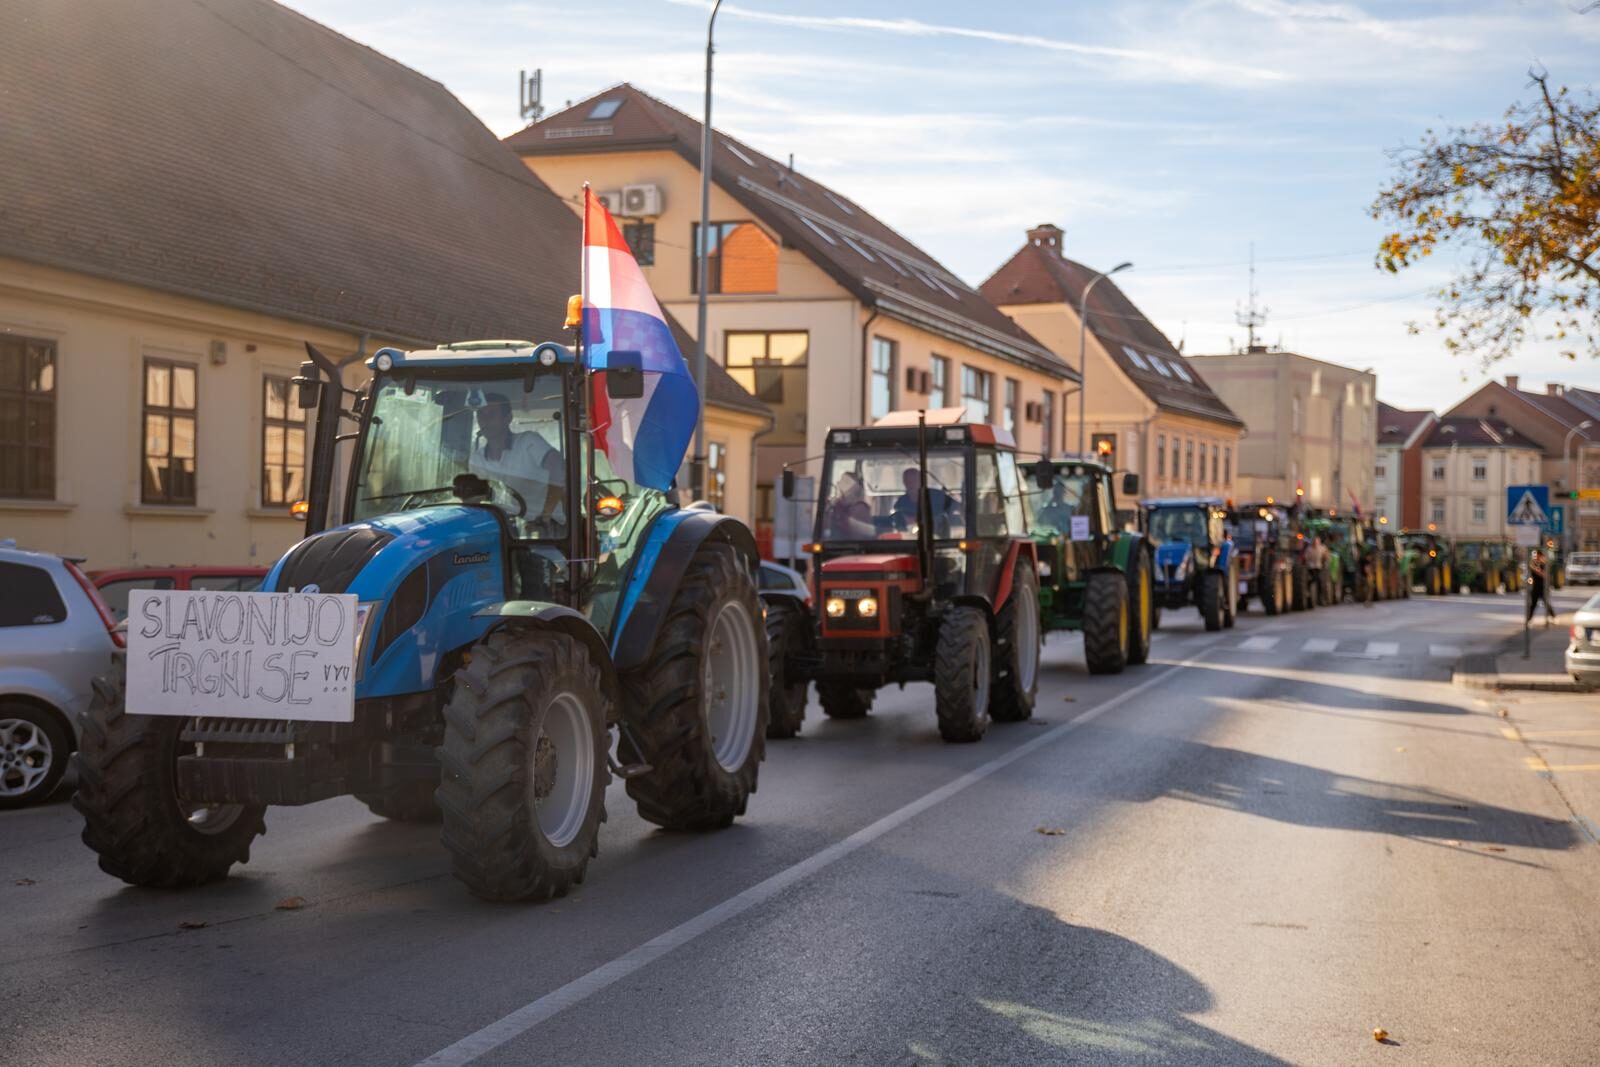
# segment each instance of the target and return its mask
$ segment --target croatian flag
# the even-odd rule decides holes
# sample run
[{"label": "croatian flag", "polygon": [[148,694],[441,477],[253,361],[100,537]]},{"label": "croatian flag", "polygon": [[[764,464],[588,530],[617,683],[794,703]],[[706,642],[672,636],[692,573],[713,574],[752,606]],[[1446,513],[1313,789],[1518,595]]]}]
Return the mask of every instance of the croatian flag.
[{"label": "croatian flag", "polygon": [[[695,431],[700,399],[692,378],[653,293],[608,210],[586,185],[584,195],[581,339],[584,355],[593,374],[592,431],[617,477],[647,487],[665,491],[671,485]],[[643,375],[643,396],[635,399],[612,399],[604,386],[611,352],[639,352]]]}]

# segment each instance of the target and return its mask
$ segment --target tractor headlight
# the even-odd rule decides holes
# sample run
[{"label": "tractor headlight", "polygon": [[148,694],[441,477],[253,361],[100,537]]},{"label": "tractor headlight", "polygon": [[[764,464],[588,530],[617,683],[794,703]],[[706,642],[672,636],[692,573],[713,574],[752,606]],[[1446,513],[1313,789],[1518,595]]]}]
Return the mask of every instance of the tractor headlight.
[{"label": "tractor headlight", "polygon": [[831,618],[840,618],[844,616],[846,611],[846,603],[843,598],[835,597],[831,597],[826,600],[825,608],[826,614]]},{"label": "tractor headlight", "polygon": [[377,602],[358,602],[356,614],[354,640],[355,648],[354,658],[355,666],[355,679],[360,680],[363,671],[364,655],[368,624],[378,606]]},{"label": "tractor headlight", "polygon": [[393,358],[391,354],[387,352],[381,352],[375,357],[374,366],[378,371],[386,373],[392,369],[393,365]]},{"label": "tractor headlight", "polygon": [[878,614],[878,601],[875,597],[867,596],[860,598],[857,602],[857,610],[859,615],[864,618],[875,618]]}]

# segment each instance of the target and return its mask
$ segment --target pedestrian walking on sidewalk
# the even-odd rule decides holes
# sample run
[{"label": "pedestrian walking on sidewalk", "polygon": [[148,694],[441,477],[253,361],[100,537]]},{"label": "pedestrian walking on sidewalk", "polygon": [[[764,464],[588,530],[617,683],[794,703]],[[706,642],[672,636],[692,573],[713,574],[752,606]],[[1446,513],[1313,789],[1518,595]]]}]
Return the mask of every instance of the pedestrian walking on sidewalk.
[{"label": "pedestrian walking on sidewalk", "polygon": [[1542,603],[1546,613],[1545,625],[1547,629],[1557,617],[1549,598],[1546,561],[1542,551],[1535,549],[1530,556],[1528,568],[1525,623],[1530,622],[1538,604]]}]

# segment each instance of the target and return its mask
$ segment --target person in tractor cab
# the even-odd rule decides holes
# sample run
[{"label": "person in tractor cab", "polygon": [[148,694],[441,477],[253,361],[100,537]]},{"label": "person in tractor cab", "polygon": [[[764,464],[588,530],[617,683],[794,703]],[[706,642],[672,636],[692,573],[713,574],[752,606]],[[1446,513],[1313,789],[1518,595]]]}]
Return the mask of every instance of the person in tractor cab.
[{"label": "person in tractor cab", "polygon": [[1036,526],[1046,527],[1057,533],[1070,533],[1072,517],[1080,513],[1081,499],[1078,494],[1081,490],[1081,483],[1073,479],[1070,485],[1068,479],[1056,478],[1052,484],[1049,502],[1040,507],[1036,516]]},{"label": "person in tractor cab", "polygon": [[[918,520],[919,497],[922,483],[919,469],[913,466],[905,469],[902,473],[903,494],[893,503],[892,514],[896,529],[907,530],[914,528]],[[953,499],[944,489],[935,487],[929,490],[929,501],[936,537],[949,537],[950,512],[957,507]]]},{"label": "person in tractor cab", "polygon": [[480,477],[500,482],[522,498],[524,511],[523,520],[538,527],[565,529],[562,455],[537,432],[512,430],[512,404],[503,392],[486,393],[476,412],[478,434],[469,459],[469,470]]},{"label": "person in tractor cab", "polygon": [[865,498],[865,489],[861,479],[857,474],[847,471],[841,475],[836,485],[834,499],[829,503],[825,525],[828,538],[840,539],[873,538],[876,532],[872,519],[871,508]]}]

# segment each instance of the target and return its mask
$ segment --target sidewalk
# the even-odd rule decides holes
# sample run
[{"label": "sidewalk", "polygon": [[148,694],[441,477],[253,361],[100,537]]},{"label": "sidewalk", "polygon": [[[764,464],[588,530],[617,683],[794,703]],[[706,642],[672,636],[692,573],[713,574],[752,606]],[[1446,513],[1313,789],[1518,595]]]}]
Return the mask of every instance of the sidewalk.
[{"label": "sidewalk", "polygon": [[1574,693],[1586,691],[1573,682],[1565,668],[1565,651],[1569,642],[1571,610],[1558,604],[1563,609],[1556,623],[1546,629],[1542,615],[1536,615],[1528,636],[1529,656],[1524,658],[1524,633],[1520,628],[1502,642],[1496,649],[1464,654],[1453,669],[1453,684],[1469,688],[1496,690],[1544,691]]}]

